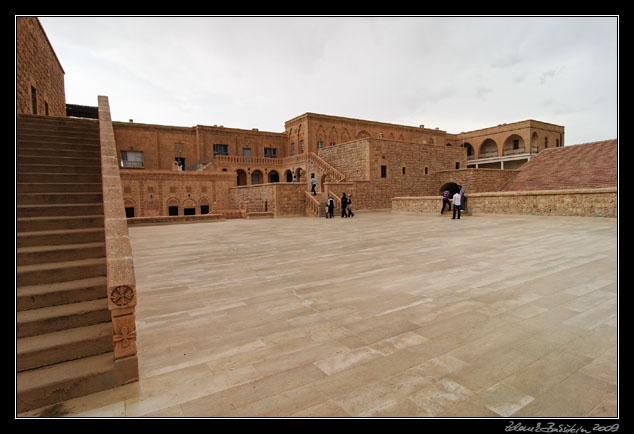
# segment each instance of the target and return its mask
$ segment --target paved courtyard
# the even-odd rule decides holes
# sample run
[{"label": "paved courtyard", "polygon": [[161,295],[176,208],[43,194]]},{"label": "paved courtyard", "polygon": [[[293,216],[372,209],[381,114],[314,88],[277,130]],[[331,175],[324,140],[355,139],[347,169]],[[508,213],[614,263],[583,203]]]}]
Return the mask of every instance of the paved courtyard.
[{"label": "paved courtyard", "polygon": [[511,417],[617,417],[617,219],[521,216],[468,216],[461,219],[382,212],[358,212],[353,219],[279,218],[129,228],[138,288],[137,324],[140,382],[63,403],[62,412],[68,416],[123,417]]}]

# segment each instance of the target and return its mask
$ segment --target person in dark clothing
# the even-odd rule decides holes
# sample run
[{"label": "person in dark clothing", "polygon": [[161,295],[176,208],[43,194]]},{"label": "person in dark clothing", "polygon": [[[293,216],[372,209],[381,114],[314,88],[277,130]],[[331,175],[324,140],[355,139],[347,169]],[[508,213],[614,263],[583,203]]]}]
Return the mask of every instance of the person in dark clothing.
[{"label": "person in dark clothing", "polygon": [[341,211],[342,209],[341,217],[347,217],[347,213],[346,212],[348,200],[345,193],[343,193],[341,200]]},{"label": "person in dark clothing", "polygon": [[443,214],[444,213],[445,205],[448,205],[448,210],[451,211],[451,203],[449,199],[450,192],[447,190],[446,189],[443,193],[443,205],[441,210],[441,214]]},{"label": "person in dark clothing", "polygon": [[334,218],[334,199],[330,196],[328,200],[328,214],[329,218]]},{"label": "person in dark clothing", "polygon": [[354,215],[354,214],[351,209],[351,195],[352,197],[351,193],[347,201],[347,216],[349,217],[353,217]]}]

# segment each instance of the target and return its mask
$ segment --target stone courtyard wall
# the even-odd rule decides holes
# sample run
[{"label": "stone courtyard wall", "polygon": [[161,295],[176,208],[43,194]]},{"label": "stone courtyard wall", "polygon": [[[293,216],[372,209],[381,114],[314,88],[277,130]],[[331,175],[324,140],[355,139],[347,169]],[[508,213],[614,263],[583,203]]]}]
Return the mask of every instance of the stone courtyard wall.
[{"label": "stone courtyard wall", "polygon": [[[618,209],[617,188],[599,188],[597,189],[584,189],[506,192],[473,193],[468,195],[467,210],[473,214],[509,214],[608,217],[617,217]],[[395,197],[392,201],[392,212],[408,212],[426,214],[438,214],[442,206],[442,196],[426,196],[424,197]]]},{"label": "stone courtyard wall", "polygon": [[147,217],[168,216],[168,206],[179,206],[179,215],[183,215],[183,208],[196,208],[196,215],[201,214],[200,206],[208,205],[210,213],[220,213],[231,208],[229,201],[229,189],[235,184],[234,174],[204,172],[150,171],[137,171],[120,169],[124,200],[126,208],[135,207],[135,217]]},{"label": "stone courtyard wall", "polygon": [[306,185],[303,183],[272,183],[235,187],[230,188],[230,208],[239,209],[244,202],[248,203],[248,213],[270,213],[274,216],[291,216],[306,215],[306,208],[305,197]]}]

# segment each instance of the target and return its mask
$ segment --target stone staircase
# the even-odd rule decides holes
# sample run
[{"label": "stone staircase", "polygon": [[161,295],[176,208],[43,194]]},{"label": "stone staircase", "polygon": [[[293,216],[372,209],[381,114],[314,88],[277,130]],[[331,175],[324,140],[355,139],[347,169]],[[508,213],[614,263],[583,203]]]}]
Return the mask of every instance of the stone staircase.
[{"label": "stone staircase", "polygon": [[107,302],[106,279],[106,263],[99,132],[98,121],[21,115],[17,117],[16,165],[16,262],[17,412],[23,412],[115,386],[112,321]]}]

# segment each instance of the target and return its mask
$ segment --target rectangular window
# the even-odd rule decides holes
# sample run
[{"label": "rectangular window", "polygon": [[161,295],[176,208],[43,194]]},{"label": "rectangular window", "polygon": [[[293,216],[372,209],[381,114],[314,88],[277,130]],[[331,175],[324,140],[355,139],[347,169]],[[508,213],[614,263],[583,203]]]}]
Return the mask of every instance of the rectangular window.
[{"label": "rectangular window", "polygon": [[184,208],[184,215],[195,215],[195,208]]},{"label": "rectangular window", "polygon": [[330,146],[335,146],[335,142],[333,141],[331,141],[330,144]]},{"label": "rectangular window", "polygon": [[323,147],[323,141],[319,141],[317,142],[318,148],[318,149],[322,149]]},{"label": "rectangular window", "polygon": [[271,158],[277,158],[276,152],[276,148],[264,148],[264,157]]},{"label": "rectangular window", "polygon": [[37,114],[37,99],[36,90],[32,85],[31,87],[31,98],[32,110],[32,114]]},{"label": "rectangular window", "polygon": [[49,103],[45,102],[45,115],[48,116],[49,114],[49,109],[48,104]]},{"label": "rectangular window", "polygon": [[249,157],[251,156],[251,149],[249,148],[243,148],[242,151],[242,156]]},{"label": "rectangular window", "polygon": [[458,169],[460,169],[460,162],[456,162],[455,164],[455,168]]},{"label": "rectangular window", "polygon": [[171,216],[178,216],[178,206],[169,206],[168,209],[168,215]]},{"label": "rectangular window", "polygon": [[144,167],[144,161],[143,152],[133,151],[121,151],[121,167],[126,168],[132,168],[130,167],[140,168]]},{"label": "rectangular window", "polygon": [[200,207],[201,211],[201,215],[209,214],[209,205],[201,205]]},{"label": "rectangular window", "polygon": [[302,141],[304,140],[300,141],[300,153],[304,153],[304,141]]},{"label": "rectangular window", "polygon": [[515,150],[519,149],[519,140],[515,139],[514,141],[513,139],[513,150]]},{"label": "rectangular window", "polygon": [[218,155],[228,155],[228,145],[224,144],[215,144],[213,145],[214,153],[214,157]]},{"label": "rectangular window", "polygon": [[381,167],[381,178],[386,178],[387,170],[387,166],[383,165]]},{"label": "rectangular window", "polygon": [[295,155],[295,144],[293,143],[291,143],[291,155]]},{"label": "rectangular window", "polygon": [[134,211],[134,207],[126,207],[125,210],[126,218],[133,218],[135,215]]},{"label": "rectangular window", "polygon": [[406,168],[404,167],[402,167],[402,174],[405,175],[406,173]]}]

